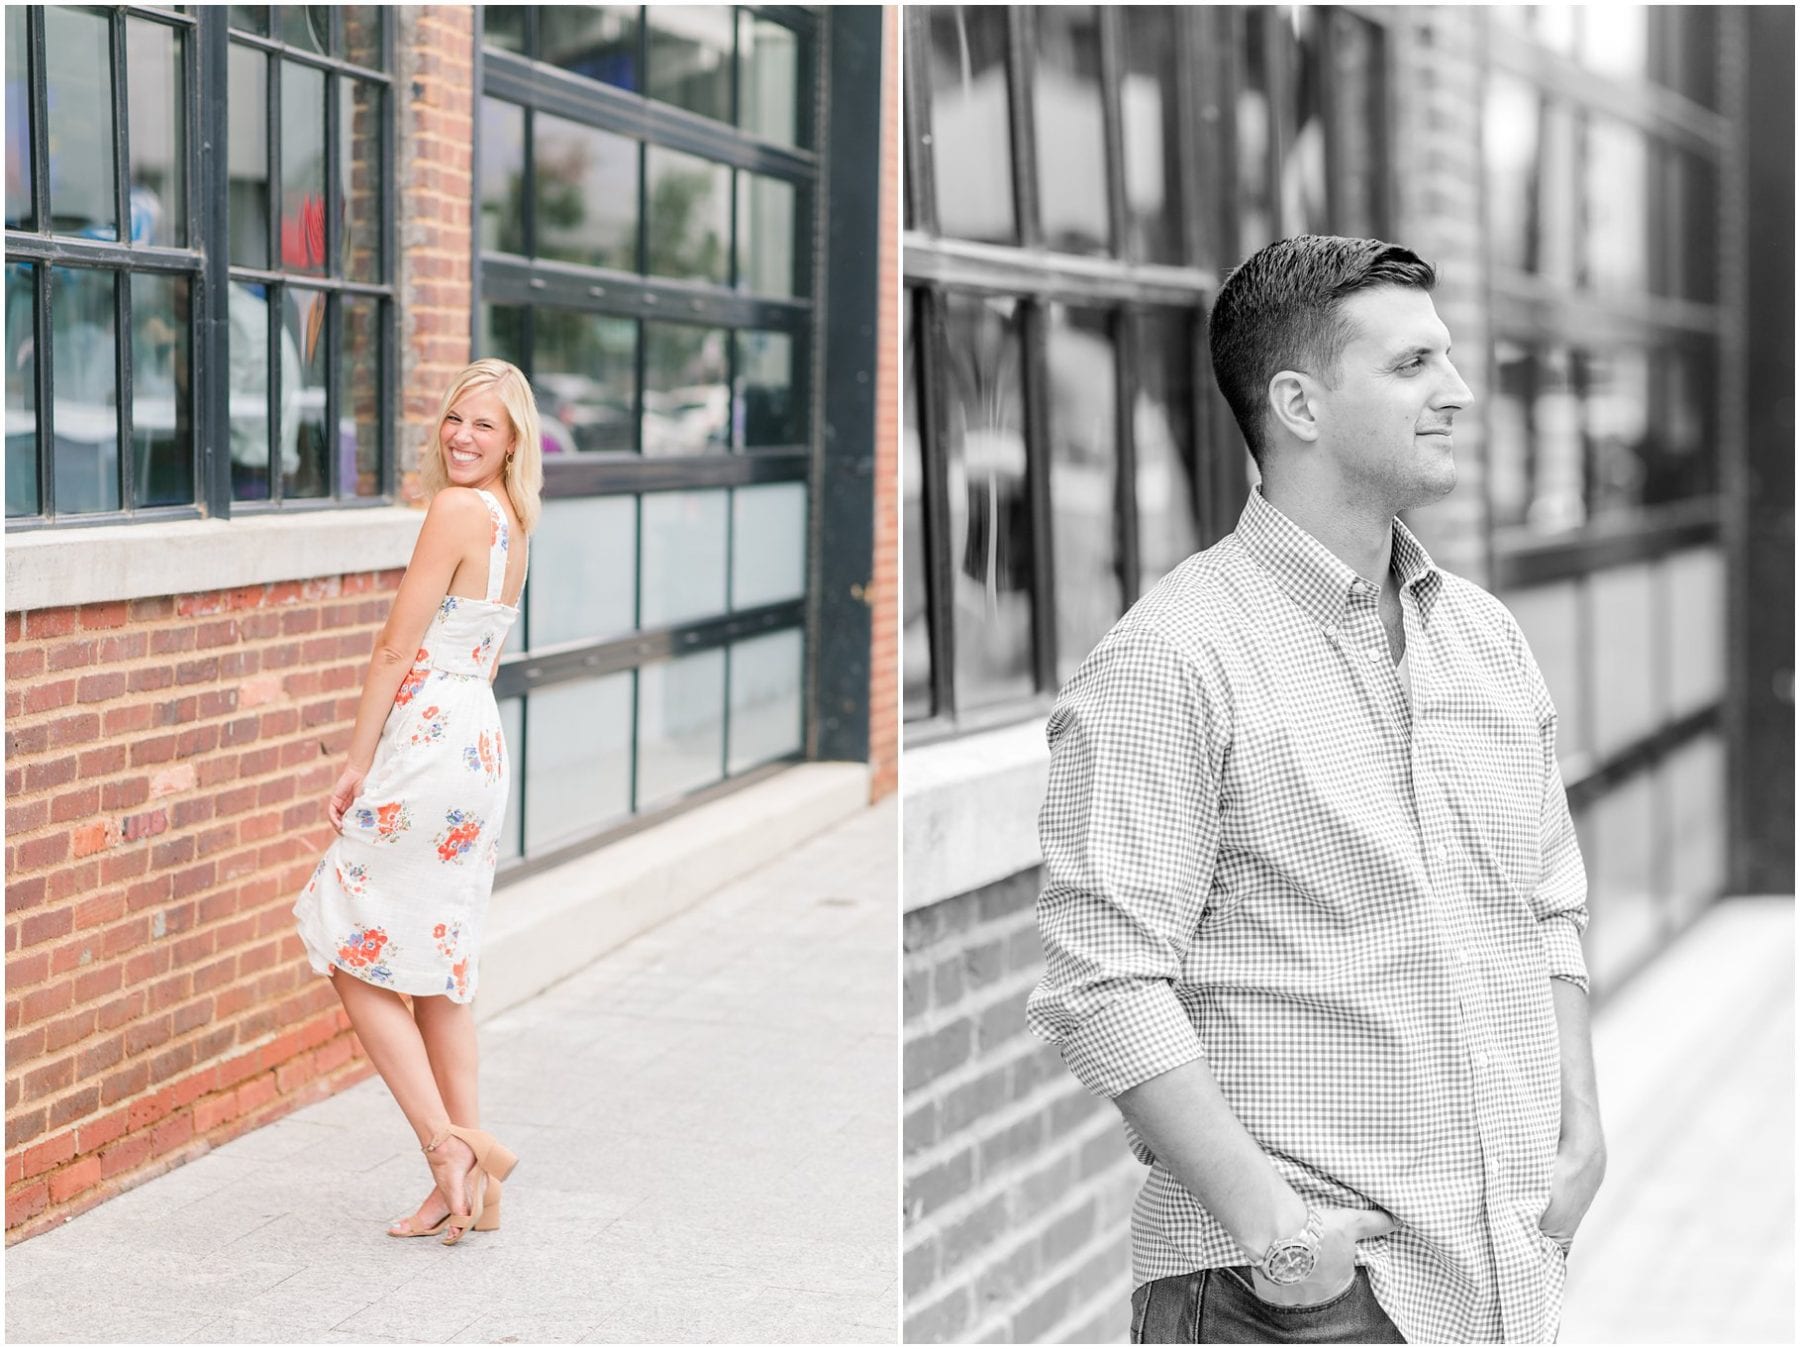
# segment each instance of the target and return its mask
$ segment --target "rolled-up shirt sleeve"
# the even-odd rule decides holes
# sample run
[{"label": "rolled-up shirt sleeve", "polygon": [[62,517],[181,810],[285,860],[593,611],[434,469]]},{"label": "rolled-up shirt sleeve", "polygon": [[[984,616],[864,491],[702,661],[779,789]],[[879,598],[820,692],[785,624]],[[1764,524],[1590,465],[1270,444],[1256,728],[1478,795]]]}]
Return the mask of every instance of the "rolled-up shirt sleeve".
[{"label": "rolled-up shirt sleeve", "polygon": [[1047,728],[1051,757],[1048,791],[1038,819],[1046,875],[1036,911],[1048,969],[1028,1002],[1031,1029],[1059,1046],[1070,1069],[1091,1092],[1110,1097],[1205,1054],[1202,1043],[1175,989],[1183,957],[1199,924],[1211,887],[1219,836],[1219,786],[1228,711],[1196,664],[1157,633],[1116,629],[1087,660],[1060,696]]},{"label": "rolled-up shirt sleeve", "polygon": [[1542,745],[1543,785],[1539,829],[1540,870],[1531,905],[1540,925],[1550,977],[1564,979],[1588,991],[1589,977],[1580,941],[1589,921],[1586,874],[1559,767],[1556,748],[1557,714],[1539,668],[1515,623],[1513,631],[1524,665]]}]

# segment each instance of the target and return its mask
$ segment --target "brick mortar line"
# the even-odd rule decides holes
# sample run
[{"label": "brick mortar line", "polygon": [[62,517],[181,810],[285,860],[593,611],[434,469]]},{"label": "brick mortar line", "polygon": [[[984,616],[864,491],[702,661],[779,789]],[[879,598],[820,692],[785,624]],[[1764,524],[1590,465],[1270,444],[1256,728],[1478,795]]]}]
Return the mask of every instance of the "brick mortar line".
[{"label": "brick mortar line", "polygon": [[[1023,971],[1008,971],[997,979],[965,994],[947,1006],[932,1003],[911,1018],[904,1029],[916,1028],[919,1035],[931,1035],[967,1015],[966,1008],[979,1004],[983,1011],[990,1010],[993,1005],[1022,991],[1028,994],[1042,978],[1042,966]],[[980,944],[979,940],[962,944],[956,955],[946,955],[947,960],[966,953],[968,946]],[[935,967],[945,961],[936,961],[925,971],[935,983]],[[902,991],[907,973],[920,972],[915,968],[901,970]],[[1009,990],[1002,996],[989,996],[997,987]],[[1005,937],[1000,942],[1003,951],[1009,943]],[[1023,929],[1015,926],[1010,936]]]},{"label": "brick mortar line", "polygon": [[[1130,1296],[1135,1289],[1127,1256],[1125,1272],[1093,1299],[1072,1310],[1043,1335],[1039,1342],[1049,1344],[1070,1343],[1069,1336],[1083,1328],[1097,1308],[1111,1306],[1119,1313],[1122,1322],[1129,1322]],[[1107,1243],[1103,1240],[1082,1248],[1070,1261],[1078,1266],[1099,1253],[1099,1248]],[[977,1324],[975,1337],[994,1328],[992,1324]],[[1050,1286],[1046,1284],[1043,1288],[1034,1289],[1031,1298],[1026,1299],[1026,1305]]]},{"label": "brick mortar line", "polygon": [[[924,1305],[937,1302],[960,1287],[966,1289],[974,1300],[975,1287],[983,1277],[1029,1243],[1040,1239],[1048,1229],[1096,1197],[1095,1192],[1085,1183],[1071,1191],[1060,1203],[1034,1216],[1026,1226],[1006,1229],[1012,1238],[980,1249],[983,1257],[955,1271],[950,1279],[935,1279],[904,1305],[903,1313],[921,1311]],[[1054,1280],[1044,1280],[1045,1287]],[[1065,1268],[1060,1262],[1056,1268]]]},{"label": "brick mortar line", "polygon": [[[1046,1110],[1068,1093],[1071,1086],[1085,1094],[1086,1090],[1071,1074],[1038,1084],[1027,1096],[1007,1102],[995,1111],[981,1116],[961,1134],[937,1142],[903,1157],[904,1178],[909,1180],[953,1158],[972,1144],[975,1148],[1039,1110]],[[1022,1054],[1005,1061],[1005,1066],[1009,1068],[1026,1056]],[[1114,1127],[1122,1127],[1122,1117],[1112,1120]],[[903,1101],[902,1114],[910,1113]]]},{"label": "brick mortar line", "polygon": [[[1086,1243],[1057,1263],[1051,1274],[1059,1276],[1040,1279],[1018,1296],[1012,1309],[1001,1318],[977,1322],[968,1338],[976,1339],[1011,1321],[1016,1315],[1061,1281],[1115,1244],[1120,1236],[1129,1233],[1109,1232],[1103,1227]],[[1054,1344],[1066,1342],[1059,1332],[1073,1329],[1091,1316],[1102,1295],[1096,1295],[1096,1300],[1085,1302],[1072,1310],[1039,1339],[1037,1343]],[[1129,1257],[1127,1252],[1123,1276],[1114,1280],[1115,1287],[1122,1283],[1126,1296],[1114,1305],[1128,1313],[1130,1291],[1132,1287]]]},{"label": "brick mortar line", "polygon": [[[1040,1154],[1041,1165],[1020,1166],[1008,1187],[999,1187],[992,1193],[980,1193],[973,1187],[931,1214],[903,1227],[904,1250],[910,1251],[925,1243],[926,1239],[936,1239],[980,1208],[996,1194],[1016,1189],[1050,1169],[1061,1156],[1071,1153],[1077,1154],[1091,1142],[1122,1127],[1119,1119],[1098,1116],[1087,1128],[1075,1130],[1053,1148]],[[1034,1223],[1050,1221],[1041,1214],[1033,1219]],[[1122,1151],[1121,1158],[1129,1160],[1131,1154]]]}]

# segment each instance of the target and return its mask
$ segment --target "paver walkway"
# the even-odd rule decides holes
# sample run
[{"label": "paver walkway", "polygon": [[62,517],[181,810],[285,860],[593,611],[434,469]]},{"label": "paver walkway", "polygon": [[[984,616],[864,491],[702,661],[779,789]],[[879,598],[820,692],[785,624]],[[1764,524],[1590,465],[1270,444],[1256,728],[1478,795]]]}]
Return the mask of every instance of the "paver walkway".
[{"label": "paver walkway", "polygon": [[1795,919],[1793,898],[1735,898],[1720,903],[1598,1012],[1593,1033],[1609,1161],[1607,1178],[1577,1237],[1571,1260],[1561,1343],[1795,1343],[1794,1017]]},{"label": "paver walkway", "polygon": [[6,1253],[6,1338],[12,1342],[893,1342],[897,1337],[897,802],[892,798],[820,836],[480,1029],[485,1123],[523,1158],[505,1193],[505,1226],[449,1250],[430,1240],[389,1240],[382,1227],[417,1204],[428,1177],[406,1123],[375,1079],[227,1144]]}]

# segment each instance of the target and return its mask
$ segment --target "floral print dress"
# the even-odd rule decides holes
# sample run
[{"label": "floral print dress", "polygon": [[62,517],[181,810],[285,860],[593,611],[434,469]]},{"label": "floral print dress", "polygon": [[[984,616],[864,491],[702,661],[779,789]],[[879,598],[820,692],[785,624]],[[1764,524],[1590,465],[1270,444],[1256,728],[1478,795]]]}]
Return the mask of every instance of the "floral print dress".
[{"label": "floral print dress", "polygon": [[481,491],[492,520],[486,598],[445,597],[394,700],[361,792],[345,814],[342,833],[322,857],[293,910],[313,971],[325,976],[338,967],[363,980],[410,995],[443,995],[463,1004],[474,998],[483,924],[498,857],[498,841],[508,796],[510,767],[488,674],[519,611],[500,602],[510,543],[508,521],[491,493]]}]

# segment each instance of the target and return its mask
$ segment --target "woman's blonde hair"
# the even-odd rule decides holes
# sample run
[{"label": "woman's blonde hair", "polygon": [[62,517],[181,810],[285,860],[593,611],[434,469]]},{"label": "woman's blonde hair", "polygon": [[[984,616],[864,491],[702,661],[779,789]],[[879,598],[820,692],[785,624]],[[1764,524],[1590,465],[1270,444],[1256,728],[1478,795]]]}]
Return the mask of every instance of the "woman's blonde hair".
[{"label": "woman's blonde hair", "polygon": [[420,460],[420,482],[428,501],[449,484],[441,442],[442,423],[453,405],[467,393],[490,388],[506,409],[513,429],[513,445],[503,469],[503,483],[522,530],[530,535],[540,517],[543,476],[540,423],[533,393],[525,376],[516,366],[493,357],[472,362],[451,381],[430,434],[427,451]]}]

